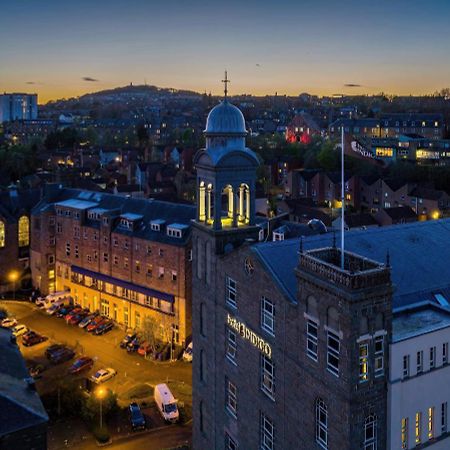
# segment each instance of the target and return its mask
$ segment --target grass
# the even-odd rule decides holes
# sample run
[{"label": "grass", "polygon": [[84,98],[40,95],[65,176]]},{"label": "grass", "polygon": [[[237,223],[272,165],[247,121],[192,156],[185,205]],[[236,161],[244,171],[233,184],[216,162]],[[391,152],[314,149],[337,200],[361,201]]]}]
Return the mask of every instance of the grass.
[{"label": "grass", "polygon": [[153,389],[149,386],[146,384],[138,384],[127,391],[123,396],[125,398],[129,400],[133,400],[147,398],[145,397],[153,396]]}]

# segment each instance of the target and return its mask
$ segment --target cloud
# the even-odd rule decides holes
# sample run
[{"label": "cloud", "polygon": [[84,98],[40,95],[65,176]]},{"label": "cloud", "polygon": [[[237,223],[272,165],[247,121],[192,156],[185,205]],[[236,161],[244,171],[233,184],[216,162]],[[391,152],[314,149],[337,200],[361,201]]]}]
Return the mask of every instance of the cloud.
[{"label": "cloud", "polygon": [[91,77],[86,76],[84,77],[81,78],[85,81],[92,82],[97,82],[100,80]]},{"label": "cloud", "polygon": [[353,83],[348,83],[343,85],[345,86],[343,87],[348,87],[353,88],[362,87],[362,85]]},{"label": "cloud", "polygon": [[29,85],[33,85],[37,83],[33,81],[32,81],[27,81],[26,84]]}]

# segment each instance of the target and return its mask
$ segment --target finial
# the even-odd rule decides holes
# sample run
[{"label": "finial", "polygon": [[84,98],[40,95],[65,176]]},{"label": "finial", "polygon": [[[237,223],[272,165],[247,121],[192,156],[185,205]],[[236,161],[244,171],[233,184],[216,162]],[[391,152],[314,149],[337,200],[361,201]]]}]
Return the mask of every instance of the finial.
[{"label": "finial", "polygon": [[390,267],[390,255],[389,250],[388,248],[386,255],[386,267]]},{"label": "finial", "polygon": [[334,229],[333,231],[333,247],[335,250],[336,246],[336,233]]},{"label": "finial", "polygon": [[228,83],[230,83],[230,79],[229,81],[227,74],[227,70],[225,70],[225,77],[222,81],[224,84],[224,96],[225,100],[227,99],[228,91]]}]

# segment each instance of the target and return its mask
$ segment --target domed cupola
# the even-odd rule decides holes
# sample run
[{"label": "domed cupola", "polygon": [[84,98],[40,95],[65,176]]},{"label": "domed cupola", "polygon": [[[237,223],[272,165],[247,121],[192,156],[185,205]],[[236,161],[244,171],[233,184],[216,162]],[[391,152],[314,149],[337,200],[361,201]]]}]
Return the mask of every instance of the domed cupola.
[{"label": "domed cupola", "polygon": [[214,107],[210,112],[207,118],[205,133],[205,137],[224,136],[246,137],[247,133],[245,126],[245,120],[243,114],[237,107],[233,105],[226,99]]}]

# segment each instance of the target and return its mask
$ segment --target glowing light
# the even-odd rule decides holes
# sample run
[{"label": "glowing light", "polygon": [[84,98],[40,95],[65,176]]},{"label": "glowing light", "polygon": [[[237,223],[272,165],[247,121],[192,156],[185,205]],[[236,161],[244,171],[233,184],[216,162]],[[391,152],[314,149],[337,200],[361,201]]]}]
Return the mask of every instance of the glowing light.
[{"label": "glowing light", "polygon": [[19,276],[19,272],[14,270],[8,274],[8,278],[10,282],[16,282],[18,280]]}]

